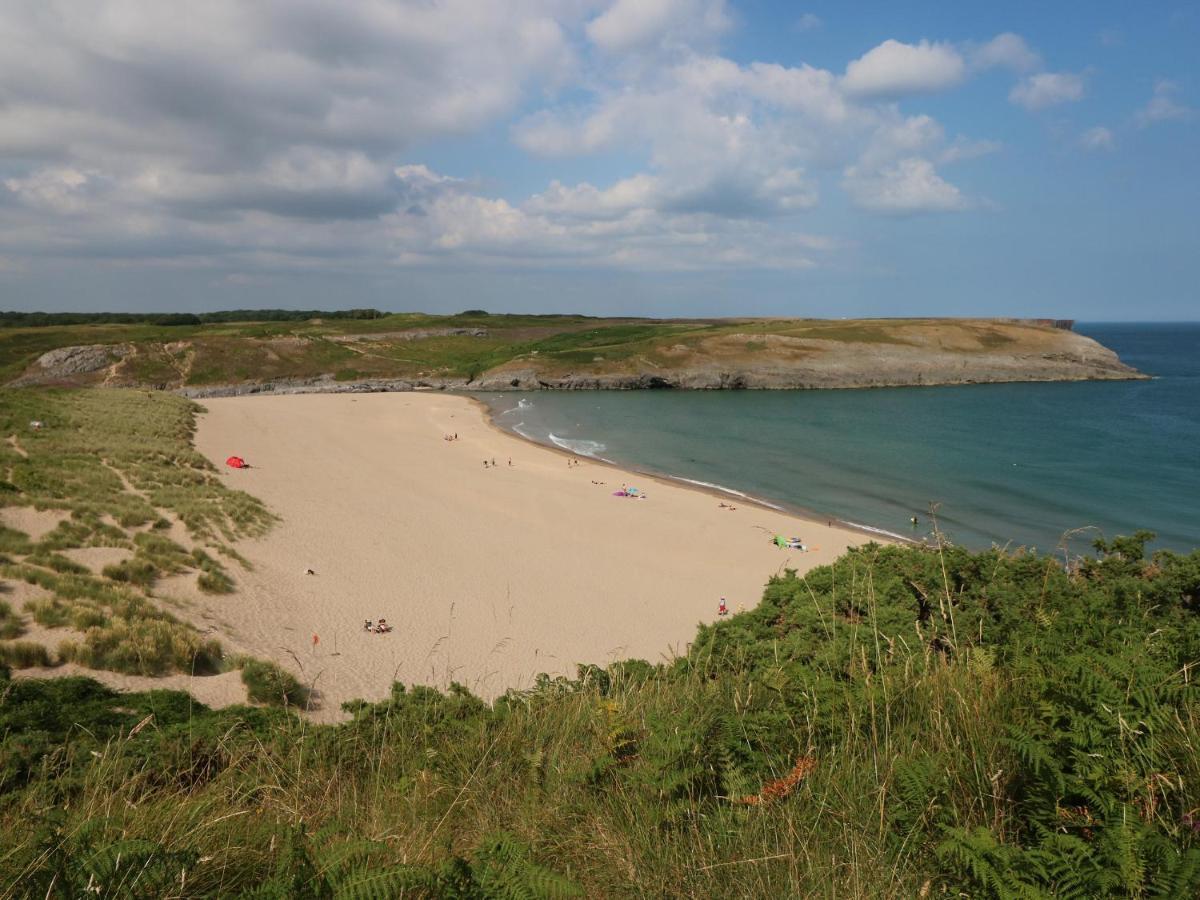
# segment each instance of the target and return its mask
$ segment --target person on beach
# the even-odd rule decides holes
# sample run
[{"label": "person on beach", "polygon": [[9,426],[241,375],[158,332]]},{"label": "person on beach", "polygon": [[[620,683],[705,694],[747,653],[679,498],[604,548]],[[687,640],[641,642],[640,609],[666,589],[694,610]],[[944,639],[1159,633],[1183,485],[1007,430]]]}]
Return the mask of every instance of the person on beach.
[{"label": "person on beach", "polygon": [[488,461],[485,459],[483,462],[483,466],[485,469],[488,468]]},{"label": "person on beach", "polygon": [[375,627],[372,620],[367,619],[364,622],[363,630],[369,632],[373,632]]},{"label": "person on beach", "polygon": [[718,611],[719,616],[726,616],[728,613],[728,609],[725,598],[722,597],[719,604]]},{"label": "person on beach", "polygon": [[919,522],[918,517],[912,516],[910,520],[911,523],[914,528],[918,527]]}]

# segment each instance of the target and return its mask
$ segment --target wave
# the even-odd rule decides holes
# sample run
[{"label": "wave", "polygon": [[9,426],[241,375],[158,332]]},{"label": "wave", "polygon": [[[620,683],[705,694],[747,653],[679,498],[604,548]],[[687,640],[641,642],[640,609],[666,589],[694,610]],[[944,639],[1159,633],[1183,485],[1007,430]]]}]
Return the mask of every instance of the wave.
[{"label": "wave", "polygon": [[512,430],[526,439],[532,441],[537,442],[537,439],[532,435],[522,429],[525,423],[522,421],[513,426],[512,425]]},{"label": "wave", "polygon": [[[518,400],[516,406],[508,409],[505,409],[503,413],[497,413],[496,416],[508,415],[511,413],[520,413],[522,409],[533,409],[533,401],[522,397],[521,400]],[[496,397],[498,398],[505,396],[501,394]]]},{"label": "wave", "polygon": [[857,530],[878,534],[897,540],[903,543],[911,543],[914,539],[910,536],[906,536],[895,532],[880,528],[853,522],[846,521],[845,524]]},{"label": "wave", "polygon": [[719,491],[723,493],[738,497],[775,510],[787,512],[783,507],[734,489],[710,482],[673,475],[666,475],[671,479]]},{"label": "wave", "polygon": [[599,453],[607,449],[606,445],[600,442],[583,439],[572,439],[561,438],[552,433],[548,435],[550,441],[561,448],[577,454],[594,458],[599,458]]}]

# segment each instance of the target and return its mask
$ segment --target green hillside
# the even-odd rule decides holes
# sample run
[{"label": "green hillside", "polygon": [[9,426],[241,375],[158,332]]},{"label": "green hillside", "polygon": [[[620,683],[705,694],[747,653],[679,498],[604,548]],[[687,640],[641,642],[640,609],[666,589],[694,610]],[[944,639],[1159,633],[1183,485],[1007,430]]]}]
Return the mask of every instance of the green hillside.
[{"label": "green hillside", "polygon": [[[604,386],[622,386],[639,378],[660,386],[723,387],[732,375],[735,386],[773,387],[984,380],[1138,377],[1093,341],[1048,325],[1004,320],[936,319],[882,320],[734,319],[696,320],[600,319],[581,316],[490,315],[479,311],[452,316],[359,312],[360,316],[321,314],[301,319],[265,311],[261,321],[244,321],[254,313],[208,314],[208,322],[196,317],[147,317],[145,321],[79,322],[71,318],[13,319],[0,329],[0,379],[24,384],[138,386],[185,388],[323,378],[338,382],[399,379],[447,387],[505,388],[514,379],[536,385],[540,380],[560,387],[563,379],[607,379]],[[47,365],[37,362],[46,352],[69,347],[100,348],[87,359]]]}]

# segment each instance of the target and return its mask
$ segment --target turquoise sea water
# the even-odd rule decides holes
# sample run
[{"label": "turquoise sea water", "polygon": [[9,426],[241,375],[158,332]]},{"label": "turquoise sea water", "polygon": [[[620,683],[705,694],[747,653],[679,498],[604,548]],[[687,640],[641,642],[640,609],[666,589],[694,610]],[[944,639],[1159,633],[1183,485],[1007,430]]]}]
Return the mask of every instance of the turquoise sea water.
[{"label": "turquoise sea water", "polygon": [[[930,503],[938,503],[940,526],[954,542],[977,548],[1009,543],[1053,550],[1067,530],[1090,526],[1097,530],[1071,539],[1071,550],[1081,553],[1095,533],[1111,536],[1146,527],[1158,533],[1158,545],[1186,551],[1200,545],[1200,324],[1084,324],[1075,329],[1116,350],[1124,361],[1156,377],[1153,381],[999,385],[835,391],[739,392],[546,392],[480,396],[492,407],[498,423],[534,439],[644,470],[727,487],[762,499],[908,536],[928,534]],[[908,520],[915,514],[921,523],[915,530]]]}]

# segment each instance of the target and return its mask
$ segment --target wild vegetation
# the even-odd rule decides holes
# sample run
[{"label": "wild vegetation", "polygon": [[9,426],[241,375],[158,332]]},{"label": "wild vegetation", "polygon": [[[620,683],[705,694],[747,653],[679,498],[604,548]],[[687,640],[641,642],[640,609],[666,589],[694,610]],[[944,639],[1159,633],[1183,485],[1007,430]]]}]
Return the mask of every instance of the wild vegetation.
[{"label": "wild vegetation", "polygon": [[1195,897],[1200,885],[1200,554],[1145,553],[1146,533],[1097,544],[1097,557],[1065,571],[1061,560],[1033,554],[866,546],[802,577],[790,572],[771,581],[758,608],[700,629],[686,656],[666,665],[629,661],[553,679],[487,704],[460,688],[395,687],[386,702],[347,704],[351,722],[317,727],[287,709],[242,707],[213,712],[177,693],[115,694],[86,679],[12,681],[0,690],[0,885],[27,896],[526,897]]},{"label": "wild vegetation", "polygon": [[[371,379],[476,382],[512,371],[534,372],[551,379],[582,372],[600,375],[659,374],[708,367],[730,370],[804,366],[843,345],[863,345],[953,360],[960,367],[995,351],[1033,358],[1073,359],[1072,335],[1043,325],[989,320],[601,319],[575,315],[491,315],[477,309],[451,316],[357,310],[341,315],[263,311],[255,322],[240,317],[254,311],[209,314],[169,323],[154,317],[61,318],[23,320],[18,313],[0,332],[0,380],[22,377],[47,384],[172,387],[194,387],[327,376],[341,382]],[[112,351],[70,371],[44,370],[33,364],[45,352],[60,348],[90,345],[106,347]],[[1092,359],[1089,377],[1104,377],[1106,370]],[[1117,375],[1134,374],[1119,367]]]},{"label": "wild vegetation", "polygon": [[[254,497],[226,488],[210,463],[191,447],[196,406],[178,397],[127,391],[0,391],[0,450],[0,507],[21,511],[38,510],[58,515],[58,524],[36,537],[12,527],[0,527],[0,575],[9,591],[23,583],[30,595],[18,609],[7,600],[0,604],[0,640],[23,636],[30,621],[45,629],[71,629],[56,641],[42,638],[41,653],[32,652],[30,642],[0,646],[4,658],[14,667],[72,661],[87,667],[140,675],[217,672],[226,666],[220,645],[171,613],[158,589],[161,579],[195,573],[198,589],[215,594],[230,593],[235,581],[219,557],[242,562],[229,543],[242,536],[263,533],[273,518]],[[125,552],[119,560],[93,569],[69,554],[105,547]]]}]

